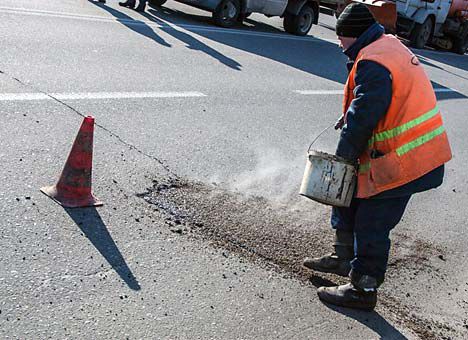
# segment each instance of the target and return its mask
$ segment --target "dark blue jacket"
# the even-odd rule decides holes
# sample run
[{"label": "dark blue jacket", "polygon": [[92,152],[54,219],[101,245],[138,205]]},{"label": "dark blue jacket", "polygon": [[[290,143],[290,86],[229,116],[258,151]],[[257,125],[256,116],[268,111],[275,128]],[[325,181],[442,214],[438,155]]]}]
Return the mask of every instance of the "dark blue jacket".
[{"label": "dark blue jacket", "polygon": [[[368,141],[378,123],[385,115],[390,105],[392,98],[392,78],[388,69],[376,62],[364,60],[358,63],[355,78],[355,97],[347,111],[347,124],[343,127],[337,149],[336,154],[355,163],[359,156],[366,150]],[[423,176],[411,182],[396,188],[381,193],[371,198],[385,198],[405,196],[437,187],[443,182],[444,164]],[[351,70],[360,50],[380,38],[384,32],[384,27],[376,23],[360,36],[353,45],[344,52],[349,58],[347,65],[349,71]]]}]

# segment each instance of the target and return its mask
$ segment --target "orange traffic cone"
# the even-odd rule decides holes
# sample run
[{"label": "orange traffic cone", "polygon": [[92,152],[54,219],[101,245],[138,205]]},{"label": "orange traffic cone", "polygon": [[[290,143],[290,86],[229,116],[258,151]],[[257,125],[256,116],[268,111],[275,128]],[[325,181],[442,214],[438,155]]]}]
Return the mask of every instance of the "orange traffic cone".
[{"label": "orange traffic cone", "polygon": [[94,197],[91,191],[92,175],[92,158],[93,146],[94,116],[86,116],[81,126],[59,180],[56,185],[44,187],[39,190],[63,206],[72,208],[79,207],[99,206],[104,204]]}]

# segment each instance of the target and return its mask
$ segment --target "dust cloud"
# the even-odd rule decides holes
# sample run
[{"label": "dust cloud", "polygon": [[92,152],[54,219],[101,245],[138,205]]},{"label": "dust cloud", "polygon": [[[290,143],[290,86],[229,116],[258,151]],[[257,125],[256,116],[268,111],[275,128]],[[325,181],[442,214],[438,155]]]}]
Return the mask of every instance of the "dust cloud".
[{"label": "dust cloud", "polygon": [[230,190],[244,194],[248,196],[256,196],[263,197],[271,201],[284,204],[293,202],[296,203],[303,200],[298,194],[306,162],[306,154],[294,155],[286,155],[274,149],[255,150],[256,160],[256,166],[251,170],[246,171],[224,181]]}]

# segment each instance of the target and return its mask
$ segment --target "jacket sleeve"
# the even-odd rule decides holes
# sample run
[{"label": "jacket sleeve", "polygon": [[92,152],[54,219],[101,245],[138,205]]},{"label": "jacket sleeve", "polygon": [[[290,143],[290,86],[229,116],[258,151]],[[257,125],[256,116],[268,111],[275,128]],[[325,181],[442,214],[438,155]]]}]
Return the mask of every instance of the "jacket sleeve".
[{"label": "jacket sleeve", "polygon": [[364,60],[357,65],[355,80],[356,86],[354,90],[355,99],[351,102],[347,112],[347,116],[346,123],[342,130],[336,153],[337,155],[353,162],[356,162],[358,158],[365,150],[374,130],[378,123],[385,115],[390,105],[392,97],[392,81],[390,72],[382,65],[372,61]]}]

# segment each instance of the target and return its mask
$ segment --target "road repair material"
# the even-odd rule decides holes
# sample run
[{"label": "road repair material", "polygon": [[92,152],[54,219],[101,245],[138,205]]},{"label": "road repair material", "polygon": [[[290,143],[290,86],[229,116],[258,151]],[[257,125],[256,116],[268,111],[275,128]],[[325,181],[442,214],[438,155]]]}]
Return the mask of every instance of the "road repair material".
[{"label": "road repair material", "polygon": [[59,180],[56,185],[44,187],[40,189],[44,194],[50,197],[58,203],[65,207],[74,208],[79,207],[100,206],[104,204],[95,198],[91,192],[92,176],[92,162],[93,144],[94,122],[94,117],[87,115],[84,119],[73,145]]}]

